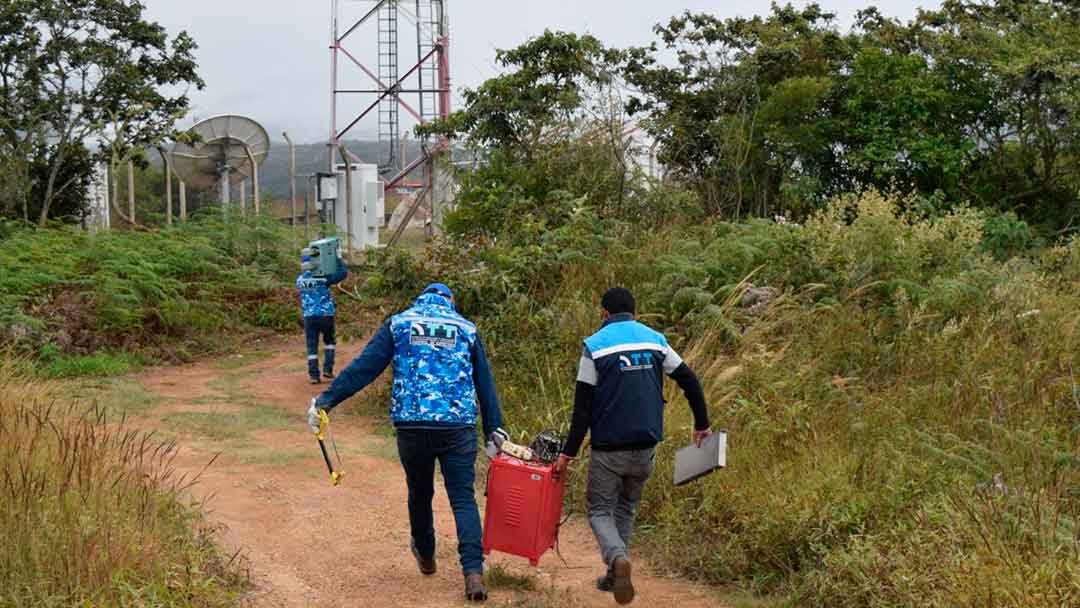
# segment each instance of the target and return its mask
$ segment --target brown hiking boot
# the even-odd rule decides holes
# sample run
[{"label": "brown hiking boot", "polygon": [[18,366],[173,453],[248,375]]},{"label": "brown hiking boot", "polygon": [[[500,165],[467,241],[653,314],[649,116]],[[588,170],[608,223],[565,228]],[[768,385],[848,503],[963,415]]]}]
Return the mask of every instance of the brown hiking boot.
[{"label": "brown hiking boot", "polygon": [[421,556],[415,544],[415,541],[411,541],[410,548],[419,568],[420,572],[424,575],[430,576],[435,574],[437,569],[436,562],[434,556],[427,558]]},{"label": "brown hiking boot", "polygon": [[614,560],[613,566],[614,578],[614,586],[613,590],[615,599],[618,604],[626,604],[631,602],[634,598],[634,589],[631,580],[631,565],[628,559],[623,557],[619,557]]},{"label": "brown hiking boot", "polygon": [[465,595],[467,600],[472,601],[484,601],[488,598],[484,582],[483,575],[479,573],[473,573],[465,575]]}]

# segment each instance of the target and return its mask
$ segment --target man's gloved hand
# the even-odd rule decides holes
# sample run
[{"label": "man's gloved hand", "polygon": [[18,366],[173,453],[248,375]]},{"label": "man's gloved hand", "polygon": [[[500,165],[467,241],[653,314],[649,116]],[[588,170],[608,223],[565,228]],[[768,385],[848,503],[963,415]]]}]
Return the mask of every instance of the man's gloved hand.
[{"label": "man's gloved hand", "polygon": [[307,421],[312,430],[316,434],[320,432],[320,423],[319,408],[316,407],[316,398],[312,398],[309,409],[307,412]]},{"label": "man's gloved hand", "polygon": [[499,448],[504,441],[508,440],[508,435],[502,428],[498,428],[489,435],[484,450],[489,459],[494,459],[498,454]]},{"label": "man's gloved hand", "polygon": [[497,428],[489,437],[490,442],[494,444],[497,449],[505,441],[509,440],[509,436],[506,431],[501,428]]}]

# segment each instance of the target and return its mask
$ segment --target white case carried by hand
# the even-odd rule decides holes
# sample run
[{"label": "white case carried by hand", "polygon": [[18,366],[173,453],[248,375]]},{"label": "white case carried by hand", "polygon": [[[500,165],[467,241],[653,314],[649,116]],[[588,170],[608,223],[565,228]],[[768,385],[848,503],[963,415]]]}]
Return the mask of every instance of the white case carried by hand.
[{"label": "white case carried by hand", "polygon": [[726,466],[726,433],[721,431],[713,433],[703,441],[700,448],[692,444],[675,452],[674,482],[676,486],[688,483],[715,470]]}]

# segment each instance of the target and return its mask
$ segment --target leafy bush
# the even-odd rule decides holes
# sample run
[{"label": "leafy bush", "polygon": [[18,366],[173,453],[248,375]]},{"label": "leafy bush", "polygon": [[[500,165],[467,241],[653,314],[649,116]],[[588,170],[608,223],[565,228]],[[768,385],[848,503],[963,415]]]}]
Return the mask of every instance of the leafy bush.
[{"label": "leafy bush", "polygon": [[1004,213],[987,213],[983,226],[984,236],[982,246],[984,250],[990,253],[998,260],[1004,260],[1031,249],[1036,244],[1036,240],[1028,223],[1018,218],[1016,214],[1012,211]]}]

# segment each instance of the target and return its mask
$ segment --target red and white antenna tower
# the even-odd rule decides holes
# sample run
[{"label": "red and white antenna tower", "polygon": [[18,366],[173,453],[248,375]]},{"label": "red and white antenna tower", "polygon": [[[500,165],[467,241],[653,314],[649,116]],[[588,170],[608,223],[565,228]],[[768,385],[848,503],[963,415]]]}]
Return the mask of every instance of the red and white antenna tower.
[{"label": "red and white antenna tower", "polygon": [[[342,0],[331,0],[331,29],[330,58],[331,62],[330,171],[334,172],[336,152],[345,136],[370,115],[377,114],[381,156],[379,163],[381,172],[388,176],[383,187],[392,188],[418,167],[431,161],[443,146],[423,145],[421,155],[409,162],[401,156],[399,110],[403,110],[421,125],[450,113],[450,75],[448,58],[449,40],[444,0],[369,0],[345,3],[372,5],[358,19],[349,19],[343,33],[339,28]],[[416,56],[403,66],[398,44],[401,20],[416,25]],[[373,70],[362,60],[347,47],[347,43],[361,43],[359,36],[366,29],[369,41],[373,30],[377,42]],[[339,84],[346,75],[346,68],[353,72],[363,73],[372,84],[367,88],[340,88]]]}]

